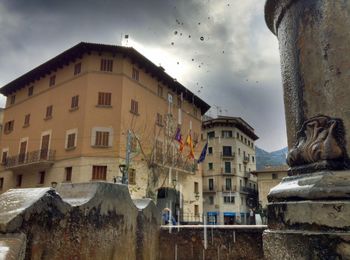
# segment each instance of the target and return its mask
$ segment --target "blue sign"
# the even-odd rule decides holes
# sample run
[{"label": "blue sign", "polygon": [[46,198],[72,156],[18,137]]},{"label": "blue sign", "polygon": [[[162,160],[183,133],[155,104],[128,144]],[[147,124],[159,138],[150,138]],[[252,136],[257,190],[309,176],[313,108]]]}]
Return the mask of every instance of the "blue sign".
[{"label": "blue sign", "polygon": [[236,213],[232,212],[224,212],[224,216],[231,217],[237,216],[236,215]]}]

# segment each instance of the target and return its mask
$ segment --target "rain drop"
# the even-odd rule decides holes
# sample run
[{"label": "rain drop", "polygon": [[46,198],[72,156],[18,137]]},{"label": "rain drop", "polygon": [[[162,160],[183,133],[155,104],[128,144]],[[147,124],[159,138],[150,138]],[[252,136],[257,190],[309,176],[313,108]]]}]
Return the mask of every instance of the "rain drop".
[{"label": "rain drop", "polygon": [[171,45],[174,45],[174,42],[171,42]]},{"label": "rain drop", "polygon": [[176,31],[174,31],[174,34],[177,35],[179,33]]},{"label": "rain drop", "polygon": [[179,64],[179,62],[176,63]]},{"label": "rain drop", "polygon": [[180,36],[182,36],[182,33],[180,33]]},{"label": "rain drop", "polygon": [[202,35],[200,38],[201,41],[204,41],[204,37]]},{"label": "rain drop", "polygon": [[188,38],[191,38],[191,35],[189,35]]},{"label": "rain drop", "polygon": [[199,21],[198,25],[202,24],[200,23]]},{"label": "rain drop", "polygon": [[193,61],[194,61],[193,57],[192,60]]}]

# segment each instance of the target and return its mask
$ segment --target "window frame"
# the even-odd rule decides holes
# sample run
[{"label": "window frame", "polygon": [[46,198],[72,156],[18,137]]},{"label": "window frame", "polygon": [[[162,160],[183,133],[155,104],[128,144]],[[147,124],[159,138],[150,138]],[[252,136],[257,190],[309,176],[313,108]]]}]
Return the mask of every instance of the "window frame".
[{"label": "window frame", "polygon": [[111,107],[112,101],[112,93],[110,92],[98,92],[98,96],[97,105],[99,107]]},{"label": "window frame", "polygon": [[108,170],[106,165],[92,165],[92,180],[107,180],[107,170]]}]

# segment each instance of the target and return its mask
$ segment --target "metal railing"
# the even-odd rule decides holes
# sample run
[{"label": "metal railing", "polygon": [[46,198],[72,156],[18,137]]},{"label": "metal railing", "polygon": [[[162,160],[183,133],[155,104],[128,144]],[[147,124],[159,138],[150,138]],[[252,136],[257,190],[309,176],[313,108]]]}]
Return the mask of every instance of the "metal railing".
[{"label": "metal railing", "polygon": [[220,152],[220,157],[223,159],[229,160],[233,160],[235,156],[235,153],[228,153]]},{"label": "metal railing", "polygon": [[236,185],[230,187],[225,185],[222,186],[222,191],[225,192],[236,192],[237,190]]},{"label": "metal railing", "polygon": [[243,159],[243,163],[248,163],[249,161],[249,157],[248,156],[244,156]]},{"label": "metal railing", "polygon": [[23,165],[42,162],[53,161],[55,156],[55,150],[49,150],[45,149],[43,150],[38,150],[30,152],[24,153],[19,154],[15,156],[8,157],[5,162],[4,165],[5,168],[11,168]]},{"label": "metal railing", "polygon": [[247,194],[256,195],[258,194],[258,190],[253,189],[248,187],[240,187],[240,192],[247,193]]}]

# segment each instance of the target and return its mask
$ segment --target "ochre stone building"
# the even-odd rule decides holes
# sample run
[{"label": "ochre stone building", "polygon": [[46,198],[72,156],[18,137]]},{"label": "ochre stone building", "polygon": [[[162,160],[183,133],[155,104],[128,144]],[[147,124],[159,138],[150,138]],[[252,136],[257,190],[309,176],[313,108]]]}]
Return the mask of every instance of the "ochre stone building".
[{"label": "ochre stone building", "polygon": [[261,170],[254,172],[257,176],[258,185],[259,193],[259,201],[264,209],[265,208],[266,208],[268,202],[267,198],[268,192],[269,194],[270,189],[276,186],[281,182],[282,178],[288,176],[287,169],[288,171],[288,166],[286,165],[282,165],[278,166],[268,166]]},{"label": "ochre stone building", "polygon": [[199,215],[202,211],[201,185],[202,181],[200,172],[193,158],[188,158],[189,146],[185,147],[183,152],[179,153],[179,142],[173,139],[179,126],[184,140],[190,133],[197,157],[199,149],[198,138],[201,131],[201,116],[209,109],[209,105],[168,75],[163,68],[156,65],[132,48],[128,47],[87,43],[80,43],[2,87],[0,92],[8,98],[4,112],[4,125],[1,137],[1,163],[0,182],[1,192],[14,188],[50,186],[54,183],[66,182],[113,181],[120,179],[122,175],[121,171],[126,163],[126,151],[128,135],[130,147],[129,188],[132,198],[140,198],[157,194],[158,189],[172,188],[177,190],[178,198],[177,205],[168,205],[172,207],[181,207],[181,214],[190,216]]},{"label": "ochre stone building", "polygon": [[258,190],[256,177],[252,173],[256,168],[255,147],[254,142],[258,137],[251,126],[241,118],[237,117],[233,117],[219,116],[218,118],[210,119],[203,121],[202,128],[202,135],[203,143],[208,143],[208,152],[205,160],[202,166],[203,174],[204,214],[206,214],[208,223],[213,224],[225,224],[246,223],[250,208],[254,208],[257,202]]}]

